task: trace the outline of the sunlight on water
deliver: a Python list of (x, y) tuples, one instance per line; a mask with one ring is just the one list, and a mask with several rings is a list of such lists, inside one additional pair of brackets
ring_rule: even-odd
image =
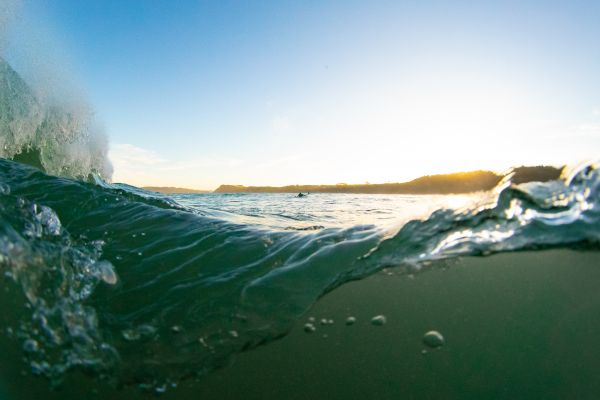
[(373, 225), (387, 231), (394, 231), (411, 219), (426, 217), (434, 211), (441, 208), (460, 209), (479, 201), (481, 196), (477, 194), (463, 195), (408, 195), (332, 194), (315, 193), (301, 198), (289, 193), (275, 194), (254, 194), (250, 193), (234, 194), (214, 194), (179, 194), (171, 195), (172, 199), (202, 215), (208, 215), (235, 223), (256, 225), (270, 229), (308, 231), (330, 228), (348, 228), (359, 225)]

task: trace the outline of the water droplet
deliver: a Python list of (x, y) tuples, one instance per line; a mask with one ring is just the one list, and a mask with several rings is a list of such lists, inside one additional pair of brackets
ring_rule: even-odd
[(234, 338), (237, 338), (239, 336), (237, 331), (233, 330), (231, 331), (229, 331), (230, 336)]
[(315, 331), (316, 330), (315, 326), (311, 323), (306, 323), (304, 326), (304, 331), (307, 333), (311, 333)]
[(322, 325), (326, 325), (328, 324), (328, 320), (324, 318), (320, 320), (320, 324)]
[(309, 317), (308, 320), (309, 322), (314, 323), (315, 322), (315, 318), (313, 317)]
[(352, 316), (351, 316), (347, 318), (345, 322), (348, 326), (352, 325), (356, 322), (356, 318)]
[(445, 340), (444, 338), (439, 332), (435, 331), (430, 331), (426, 333), (425, 334), (423, 338), (423, 343), (427, 346), (431, 348), (438, 348), (444, 345), (445, 344)]
[(375, 325), (376, 326), (381, 326), (386, 324), (387, 320), (387, 318), (383, 315), (377, 315), (371, 319), (371, 324)]

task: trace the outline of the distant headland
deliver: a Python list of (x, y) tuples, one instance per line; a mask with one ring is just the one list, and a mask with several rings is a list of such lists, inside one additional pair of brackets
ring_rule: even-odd
[[(430, 175), (417, 178), (408, 182), (399, 183), (363, 184), (311, 185), (267, 186), (222, 185), (213, 191), (174, 187), (167, 187), (145, 186), (143, 189), (164, 193), (297, 193), (303, 192), (322, 193), (386, 194), (462, 194), (489, 190), (495, 187), (505, 176), (491, 171), (479, 170), (475, 171)], [(543, 182), (558, 179), (561, 174), (563, 167), (543, 166), (522, 166), (513, 169), (514, 174), (511, 181), (517, 184), (535, 181)]]
[(180, 194), (189, 193), (209, 193), (212, 191), (204, 190), (199, 190), (186, 188), (172, 187), (163, 187), (149, 186), (145, 186), (141, 188), (143, 189), (161, 193), (182, 193)]
[[(464, 172), (423, 176), (408, 182), (398, 183), (366, 184), (307, 185), (292, 185), (280, 187), (261, 186), (222, 185), (216, 189), (214, 193), (297, 193), (301, 192), (322, 193), (386, 194), (458, 194), (489, 190), (493, 188), (502, 180), (504, 176), (494, 172), (480, 170), (478, 171)], [(514, 174), (511, 181), (517, 184), (534, 181), (542, 182), (556, 179), (560, 177), (563, 168), (558, 168), (551, 166), (522, 166), (513, 169)]]

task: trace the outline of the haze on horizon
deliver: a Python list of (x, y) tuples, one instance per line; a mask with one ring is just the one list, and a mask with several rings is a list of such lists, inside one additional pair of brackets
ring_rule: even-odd
[(174, 186), (214, 190), (219, 184), (268, 185), (400, 182), (428, 174), (481, 169), (501, 170), (516, 165), (575, 163), (597, 158), (600, 145), (600, 26), (600, 4), (593, 1), (555, 2), (517, 1), (489, 2), (279, 2), (215, 2), (179, 1), (175, 4), (157, 1), (88, 2), (57, 0), (22, 3), (8, 43), (6, 58), (22, 73), (33, 42), (46, 58), (55, 60), (86, 93), (109, 133), (115, 180), (141, 186)]

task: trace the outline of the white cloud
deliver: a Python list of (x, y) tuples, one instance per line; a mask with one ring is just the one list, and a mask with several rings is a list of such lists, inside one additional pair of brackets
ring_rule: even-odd
[(115, 165), (126, 166), (136, 166), (143, 165), (147, 166), (165, 164), (169, 162), (166, 159), (162, 158), (154, 151), (145, 149), (129, 144), (113, 144), (110, 149), (109, 156)]
[(211, 177), (208, 171), (221, 171), (238, 167), (244, 164), (242, 160), (224, 157), (199, 157), (193, 160), (172, 161), (162, 156), (156, 151), (146, 149), (130, 144), (112, 144), (108, 155), (114, 166), (113, 180), (117, 182), (124, 182), (139, 186), (179, 186), (199, 188), (205, 188), (216, 185), (215, 181), (210, 183), (207, 178)]

